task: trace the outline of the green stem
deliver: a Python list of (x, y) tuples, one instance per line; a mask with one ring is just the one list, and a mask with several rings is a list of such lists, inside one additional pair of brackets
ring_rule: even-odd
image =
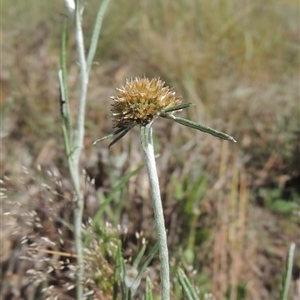
[(292, 275), (292, 271), (294, 259), (296, 245), (293, 242), (290, 246), (290, 247), (286, 264), (286, 268), (285, 273), (283, 278), (281, 295), (280, 296), (280, 300), (287, 300), (288, 298), (288, 297), (290, 286)]
[(101, 30), (103, 19), (109, 3), (111, 1), (109, 0), (103, 0), (99, 9), (98, 12), (94, 28), (93, 32), (90, 46), (87, 58), (87, 71), (89, 75), (89, 71), (90, 72), (93, 60), (97, 47), (97, 45), (99, 37)]
[[(80, 140), (73, 141), (72, 137), (71, 114), (69, 109), (68, 96), (66, 69), (66, 24), (65, 22), (63, 30), (61, 50), (61, 68), (59, 71), (60, 93), (61, 97), (60, 98), (62, 122), (62, 129), (65, 149), (67, 156), (70, 173), (76, 196), (77, 196), (76, 206), (74, 210), (74, 237), (77, 256), (77, 264), (78, 266), (76, 286), (77, 300), (82, 299), (83, 291), (82, 282), (84, 267), (83, 256), (82, 233), (81, 235), (82, 222), (83, 206), (84, 200), (80, 185), (79, 159), (82, 146), (81, 148), (79, 144)], [(76, 147), (77, 151), (74, 150)]]
[(84, 146), (85, 116), (87, 88), (89, 79), (89, 73), (96, 49), (104, 14), (108, 6), (109, 0), (104, 0), (101, 5), (98, 14), (96, 24), (94, 28), (90, 49), (88, 56), (88, 63), (85, 55), (84, 38), (82, 27), (82, 8), (80, 0), (64, 0), (74, 22), (75, 36), (78, 55), (80, 73), (79, 86), (79, 96), (76, 129), (75, 135), (72, 134), (72, 126), (68, 98), (66, 76), (67, 78), (66, 67), (66, 22), (64, 26), (62, 41), (61, 69), (59, 75), (61, 87), (61, 101), (63, 125), (63, 133), (68, 161), (71, 177), (77, 198), (76, 205), (74, 211), (74, 236), (77, 255), (77, 265), (78, 269), (76, 286), (77, 300), (81, 300), (83, 295), (83, 287), (82, 285), (84, 269), (82, 230), (82, 220), (84, 205), (84, 199), (83, 192), (80, 185), (80, 170), (79, 165), (81, 152)]
[(153, 143), (152, 132), (152, 122), (146, 126), (141, 126), (141, 142), (145, 157), (146, 164), (149, 178), (151, 194), (153, 203), (155, 226), (157, 232), (159, 249), (159, 253), (161, 268), (160, 266), (161, 290), (161, 298), (164, 300), (170, 300), (170, 285), (169, 262), (167, 240), (163, 211), (158, 178), (155, 159)]

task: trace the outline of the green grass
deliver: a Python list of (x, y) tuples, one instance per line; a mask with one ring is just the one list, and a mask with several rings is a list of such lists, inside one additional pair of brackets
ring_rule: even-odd
[[(176, 277), (176, 266), (183, 267), (191, 280), (201, 293), (211, 292), (219, 299), (225, 298), (239, 300), (268, 295), (268, 299), (279, 299), (280, 291), (277, 280), (284, 272), (284, 259), (289, 244), (297, 239), (297, 182), (289, 188), (290, 198), (284, 197), (288, 185), (299, 177), (299, 50), (298, 3), (294, 1), (195, 1), (111, 1), (104, 23), (89, 84), (86, 125), (85, 149), (82, 158), (82, 166), (90, 177), (95, 179), (95, 185), (84, 182), (85, 193), (87, 200), (85, 221), (99, 209), (99, 201), (107, 201), (107, 207), (101, 214), (100, 228), (105, 228), (105, 222), (110, 221), (114, 229), (120, 224), (128, 229), (127, 233), (109, 233), (105, 230), (95, 231), (96, 238), (106, 240), (98, 259), (112, 281), (97, 285), (98, 291), (102, 288), (107, 298), (113, 283), (114, 258), (109, 256), (106, 245), (112, 240), (122, 240), (124, 258), (136, 257), (141, 247), (140, 240), (136, 240), (135, 232), (142, 232), (151, 246), (154, 241), (151, 203), (144, 169), (135, 175), (113, 196), (117, 183), (121, 182), (141, 164), (142, 157), (138, 131), (134, 130), (108, 151), (106, 142), (91, 147), (93, 141), (112, 131), (112, 123), (109, 117), (111, 95), (115, 95), (115, 88), (124, 84), (126, 78), (138, 76), (159, 76), (183, 98), (183, 102), (192, 102), (197, 105), (186, 109), (182, 116), (226, 132), (239, 141), (236, 146), (165, 120), (155, 122), (154, 129), (157, 151), (160, 155), (157, 159), (172, 261), (172, 275)], [(13, 255), (20, 246), (17, 239), (10, 235), (16, 226), (20, 232), (18, 237), (35, 233), (35, 241), (44, 236), (59, 240), (59, 235), (48, 226), (48, 214), (42, 214), (43, 231), (19, 225), (27, 209), (45, 212), (45, 207), (71, 225), (73, 217), (65, 214), (71, 206), (70, 199), (72, 194), (61, 132), (57, 73), (59, 65), (61, 27), (65, 11), (62, 1), (41, 2), (31, 0), (14, 2), (4, 1), (2, 5), (3, 53), (1, 80), (2, 95), (1, 108), (1, 129), (4, 134), (1, 149), (1, 177), (8, 176), (10, 181), (4, 180), (9, 198), (3, 210), (13, 211), (21, 217), (11, 219), (2, 230), (4, 239), (11, 240), (1, 264), (7, 287), (4, 300), (9, 298), (10, 271), (14, 274), (25, 272), (15, 260)], [(76, 104), (78, 70), (74, 39), (69, 33), (68, 48), (69, 91), (72, 112), (76, 111)], [(84, 19), (85, 39), (88, 46), (99, 2), (92, 0), (86, 4)], [(56, 171), (63, 187), (58, 187), (47, 174), (43, 180), (53, 187), (53, 193), (46, 190), (35, 180), (37, 163), (43, 166), (44, 173)], [(57, 247), (59, 251), (72, 252), (72, 232), (60, 224), (67, 245)], [(174, 284), (174, 299), (182, 299), (182, 294), (178, 286)], [(157, 260), (150, 265), (150, 271), (157, 275)], [(22, 173), (22, 166), (26, 166), (32, 175), (27, 176)], [(197, 273), (193, 273), (188, 266), (192, 261)], [(259, 195), (263, 197), (264, 207), (259, 206)], [(63, 283), (55, 281), (58, 287), (63, 289)], [(154, 299), (160, 293), (153, 288)], [(39, 294), (33, 299), (44, 299)], [(264, 282), (271, 287), (267, 291)], [(47, 202), (52, 197), (54, 204)], [(258, 273), (248, 266), (253, 265)], [(21, 204), (19, 211), (15, 203)], [(21, 290), (21, 282), (16, 288)]]

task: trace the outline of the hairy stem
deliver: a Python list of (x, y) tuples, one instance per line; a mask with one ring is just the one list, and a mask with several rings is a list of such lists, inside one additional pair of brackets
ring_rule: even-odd
[(77, 252), (77, 263), (78, 267), (77, 276), (77, 299), (82, 299), (83, 290), (82, 281), (84, 269), (82, 235), (82, 219), (84, 204), (84, 199), (80, 184), (80, 175), (79, 167), (80, 155), (83, 148), (84, 131), (86, 98), (88, 80), (84, 45), (84, 41), (81, 22), (81, 8), (79, 0), (77, 0), (75, 8), (75, 33), (77, 50), (79, 58), (80, 76), (79, 85), (79, 99), (77, 121), (77, 128), (74, 142), (72, 152), (69, 158), (69, 163), (71, 175), (77, 197), (74, 220), (74, 226), (75, 244)]
[(161, 299), (166, 300), (170, 300), (170, 285), (169, 262), (167, 240), (164, 218), (159, 185), (159, 182), (157, 174), (152, 135), (152, 122), (146, 126), (141, 127), (141, 142), (145, 157), (146, 164), (149, 178), (151, 193), (153, 204), (155, 226), (157, 234), (159, 247), (159, 253), (161, 268), (160, 266), (161, 290)]
[(70, 13), (74, 26), (80, 73), (79, 86), (79, 97), (76, 124), (76, 132), (73, 134), (70, 109), (69, 108), (66, 74), (66, 21), (63, 28), (62, 42), (61, 69), (59, 73), (61, 100), (61, 109), (63, 128), (63, 134), (70, 172), (77, 199), (74, 211), (74, 237), (77, 255), (77, 268), (78, 266), (76, 287), (77, 291), (77, 300), (81, 300), (83, 295), (83, 288), (82, 284), (84, 268), (82, 232), (82, 220), (84, 205), (84, 198), (82, 189), (80, 185), (80, 158), (81, 152), (84, 146), (84, 132), (87, 88), (89, 79), (89, 72), (91, 68), (95, 53), (103, 19), (109, 0), (105, 0), (101, 3), (94, 29), (88, 56), (88, 63), (85, 55), (84, 38), (82, 27), (82, 19), (83, 7), (80, 0), (65, 0), (66, 6)]

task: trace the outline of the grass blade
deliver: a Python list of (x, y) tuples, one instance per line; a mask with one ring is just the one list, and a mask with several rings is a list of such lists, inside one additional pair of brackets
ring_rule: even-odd
[(123, 177), (121, 181), (116, 185), (108, 196), (105, 201), (101, 206), (94, 217), (93, 222), (95, 228), (97, 227), (101, 218), (101, 217), (107, 206), (113, 200), (116, 193), (128, 182), (130, 178), (139, 172), (144, 166), (144, 164), (140, 164), (136, 169), (130, 172), (130, 173)]
[(150, 279), (149, 276), (147, 276), (146, 281), (146, 287), (145, 296), (145, 300), (153, 300), (152, 289), (152, 284)]
[(146, 249), (146, 245), (143, 245), (142, 249), (139, 252), (136, 258), (133, 263), (133, 267), (137, 269), (140, 262), (144, 254)]
[(137, 277), (137, 278), (142, 277), (143, 274), (146, 270), (150, 263), (153, 259), (156, 254), (157, 254), (159, 247), (158, 243), (159, 242), (155, 243), (153, 247), (151, 249), (143, 265), (139, 271), (139, 273)]
[(122, 243), (118, 242), (118, 249), (116, 255), (115, 265), (114, 276), (113, 293), (113, 300), (117, 300), (118, 293), (119, 281), (122, 270), (122, 259), (121, 248), (121, 244)]
[(285, 272), (282, 283), (282, 288), (280, 296), (280, 300), (287, 300), (288, 298), (289, 291), (292, 274), (292, 270), (294, 257), (295, 251), (295, 243), (292, 243), (290, 246), (289, 252), (288, 254)]
[(178, 276), (179, 282), (182, 287), (184, 293), (188, 300), (199, 300), (199, 299), (196, 293), (189, 280), (182, 269), (180, 268), (179, 267), (177, 274), (178, 272)]

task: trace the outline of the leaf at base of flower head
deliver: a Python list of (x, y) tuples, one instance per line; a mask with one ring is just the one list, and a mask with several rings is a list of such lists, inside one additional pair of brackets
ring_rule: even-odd
[(173, 120), (178, 123), (185, 126), (204, 132), (208, 133), (219, 138), (234, 142), (236, 143), (236, 141), (233, 137), (222, 132), (216, 130), (212, 128), (202, 125), (186, 119), (178, 117), (175, 117), (175, 116), (171, 114), (167, 114), (165, 117), (169, 119)]

